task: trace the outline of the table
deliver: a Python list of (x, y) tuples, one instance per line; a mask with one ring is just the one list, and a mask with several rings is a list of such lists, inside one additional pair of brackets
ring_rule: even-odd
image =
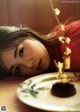
[(15, 77), (12, 76), (8, 77), (2, 80), (0, 80), (0, 106), (1, 106), (5, 105), (7, 108), (7, 112), (45, 112), (47, 111), (37, 109), (24, 104), (25, 103), (23, 103), (17, 98), (16, 91), (17, 88), (20, 83), (28, 78), (29, 77), (25, 78), (27, 77)]

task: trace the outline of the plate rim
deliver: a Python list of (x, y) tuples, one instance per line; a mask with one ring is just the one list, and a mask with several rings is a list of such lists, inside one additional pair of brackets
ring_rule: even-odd
[[(16, 92), (17, 93), (17, 97), (20, 101), (29, 106), (39, 109), (49, 111), (59, 111), (61, 108), (61, 111), (71, 111), (69, 110), (74, 111), (72, 110), (76, 111), (75, 107), (74, 109), (70, 107), (69, 108), (63, 107), (64, 108), (60, 107), (59, 108), (57, 107), (53, 109), (55, 110), (48, 108), (50, 109), (46, 108), (43, 108), (43, 106), (41, 107), (30, 104), (29, 102), (27, 103), (22, 100), (18, 94), (18, 89), (19, 87), (18, 85)], [(44, 77), (48, 75), (53, 75), (58, 73), (59, 72), (56, 72), (52, 73), (48, 73), (42, 74), (35, 76), (33, 76), (23, 81), (22, 83), (28, 81), (29, 80), (33, 80), (31, 79), (35, 80), (35, 79), (40, 77), (44, 75)], [(73, 75), (73, 72), (65, 72), (72, 75)], [(80, 108), (77, 108), (77, 111), (80, 111)], [(19, 86), (20, 85), (21, 84), (20, 82)], [(57, 108), (59, 109), (56, 109)]]

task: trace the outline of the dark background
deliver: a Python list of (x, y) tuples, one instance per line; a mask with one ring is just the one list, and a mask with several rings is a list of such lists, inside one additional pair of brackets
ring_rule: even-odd
[[(50, 0), (0, 0), (0, 25), (17, 25), (17, 26), (21, 25), (30, 27), (35, 30), (41, 33), (45, 33), (43, 34), (49, 33), (54, 26), (57, 25), (57, 24), (53, 15), (52, 9), (50, 4)], [(65, 22), (68, 18), (72, 17), (72, 20), (79, 20), (80, 18), (80, 0), (53, 0), (54, 6), (60, 9), (61, 13), (60, 12), (59, 18), (61, 22)]]

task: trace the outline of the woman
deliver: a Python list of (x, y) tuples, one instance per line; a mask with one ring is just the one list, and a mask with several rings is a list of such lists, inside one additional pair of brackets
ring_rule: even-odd
[[(34, 75), (39, 74), (45, 72), (53, 72), (57, 71), (57, 69), (55, 65), (54, 60), (56, 60), (56, 62), (62, 62), (65, 49), (65, 45), (60, 42), (58, 38), (62, 35), (62, 33), (59, 28), (58, 26), (54, 28), (52, 32), (47, 35), (40, 35), (31, 29), (29, 28), (21, 28), (13, 26), (1, 26), (0, 29), (0, 64), (4, 71), (7, 73), (19, 75)], [(71, 66), (70, 64), (70, 69), (66, 70), (69, 71), (76, 72), (80, 72), (80, 67), (79, 69), (80, 63), (80, 21), (76, 21), (74, 22), (69, 24), (65, 26), (65, 28), (64, 33), (65, 37), (69, 37), (71, 40), (70, 44), (68, 46), (71, 50), (72, 52), (70, 56)]]

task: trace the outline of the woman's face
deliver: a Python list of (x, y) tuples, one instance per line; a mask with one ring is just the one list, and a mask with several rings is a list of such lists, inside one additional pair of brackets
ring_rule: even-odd
[(37, 40), (31, 39), (24, 39), (26, 40), (22, 41), (22, 43), (17, 46), (18, 47), (11, 50), (2, 52), (2, 53), (1, 57), (4, 64), (8, 70), (14, 74), (23, 75), (34, 75), (40, 73), (44, 71), (48, 68), (50, 64), (50, 60), (49, 55), (45, 47), (46, 46), (44, 46), (39, 42)]

